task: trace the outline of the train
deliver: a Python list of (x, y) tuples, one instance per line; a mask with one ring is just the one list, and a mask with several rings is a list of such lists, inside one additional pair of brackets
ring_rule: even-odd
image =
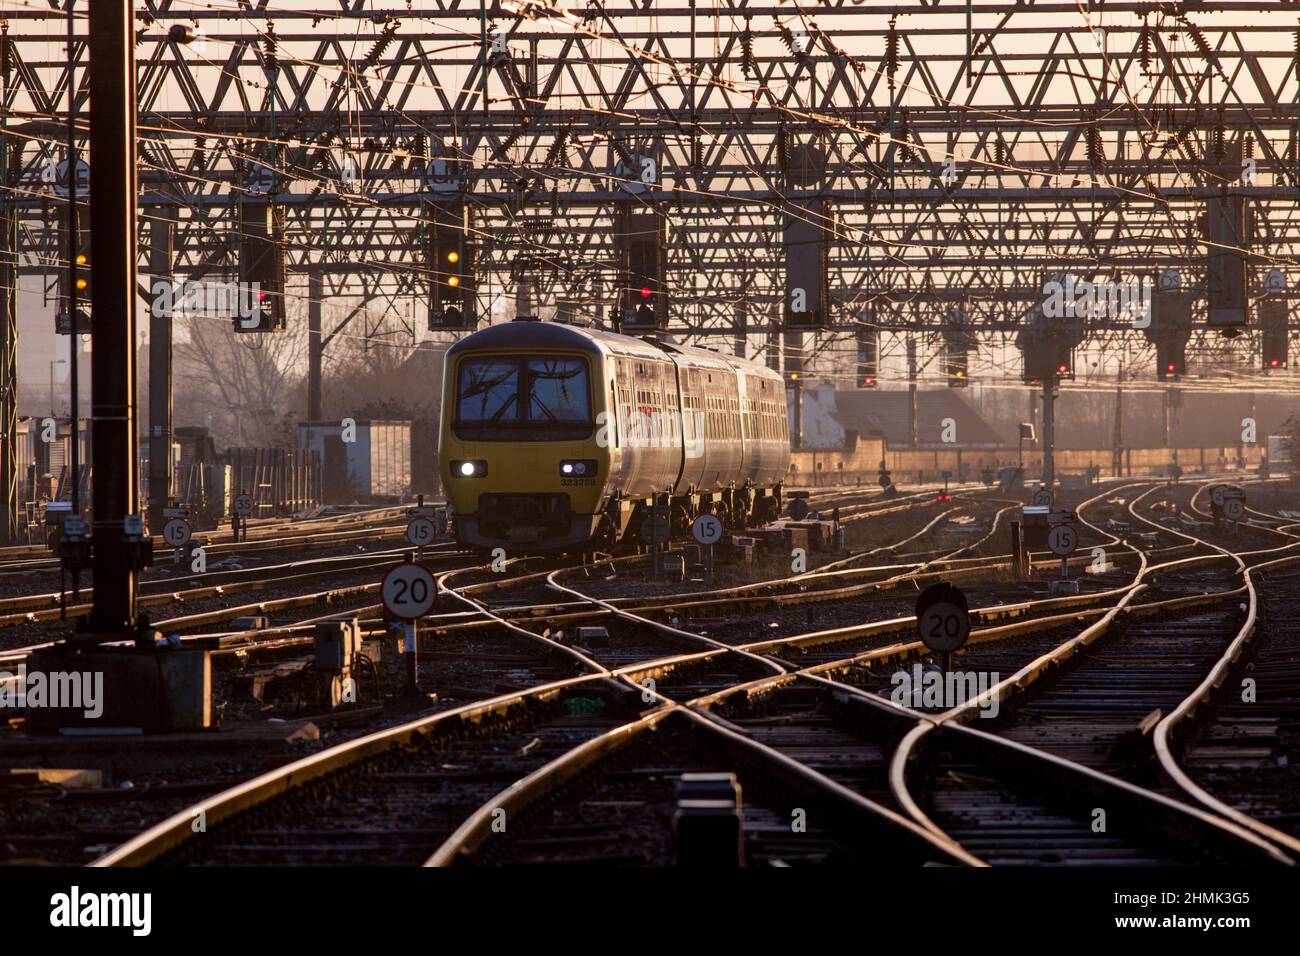
[(678, 344), (667, 336), (638, 337), (564, 323), (519, 319), (482, 328), (458, 341), (446, 352), (438, 454), (440, 470), (460, 544), (476, 549), (539, 552), (613, 550), (638, 538), (648, 517), (661, 526), (666, 512), (671, 536), (681, 535), (699, 513), (713, 513), (732, 531), (775, 520), (780, 514), (782, 485), (791, 461), (785, 386), (778, 372), (736, 357)]

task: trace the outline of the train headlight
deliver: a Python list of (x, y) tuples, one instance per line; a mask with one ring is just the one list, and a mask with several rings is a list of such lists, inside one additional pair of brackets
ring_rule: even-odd
[(593, 460), (561, 460), (560, 465), (560, 474), (565, 477), (593, 477), (597, 469), (597, 463)]
[(483, 477), (487, 475), (487, 462), (479, 460), (469, 461), (451, 461), (450, 470), (453, 477), (467, 478), (472, 477)]

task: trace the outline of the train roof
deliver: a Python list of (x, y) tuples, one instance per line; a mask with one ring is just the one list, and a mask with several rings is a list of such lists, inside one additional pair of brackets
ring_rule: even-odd
[(635, 337), (562, 323), (530, 320), (517, 320), (491, 325), (461, 339), (448, 349), (448, 356), (471, 349), (570, 349), (597, 353), (606, 352), (637, 355), (645, 357), (662, 357), (662, 351), (651, 343)]
[(447, 350), (448, 357), (472, 349), (562, 349), (662, 359), (665, 353), (680, 355), (695, 364), (729, 368), (762, 377), (780, 379), (780, 374), (764, 366), (711, 350), (677, 344), (672, 342), (641, 338), (614, 332), (562, 323), (531, 320), (517, 320), (491, 325), (459, 340)]

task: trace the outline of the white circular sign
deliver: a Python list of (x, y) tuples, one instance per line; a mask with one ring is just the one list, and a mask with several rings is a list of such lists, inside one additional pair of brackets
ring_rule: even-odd
[(723, 532), (723, 526), (721, 520), (714, 514), (701, 514), (693, 521), (691, 529), (694, 540), (703, 545), (713, 545), (721, 539)]
[(190, 542), (192, 534), (190, 524), (183, 519), (174, 518), (167, 521), (163, 530), (163, 537), (166, 543), (175, 548), (183, 547)]
[(946, 601), (938, 601), (927, 607), (918, 620), (918, 628), (921, 639), (926, 646), (935, 651), (946, 652), (958, 650), (964, 645), (969, 636), (970, 628), (968, 612), (956, 604)]
[(1050, 531), (1048, 537), (1048, 548), (1054, 554), (1061, 557), (1066, 557), (1075, 551), (1079, 542), (1079, 536), (1077, 530), (1069, 525), (1061, 524), (1053, 527)]
[(1221, 485), (1216, 485), (1211, 489), (1210, 496), (1212, 504), (1217, 507), (1222, 507), (1225, 499), (1225, 486)]
[(1286, 278), (1280, 269), (1273, 268), (1265, 276), (1263, 285), (1266, 292), (1280, 292), (1285, 290), (1286, 286)]
[(1164, 271), (1159, 275), (1157, 283), (1159, 289), (1168, 291), (1180, 289), (1182, 285), (1182, 278), (1181, 273), (1173, 269), (1169, 269)]
[(1041, 488), (1034, 493), (1033, 501), (1036, 506), (1047, 507), (1051, 507), (1053, 500), (1053, 495), (1049, 489)]
[(422, 547), (432, 544), (437, 534), (436, 527), (433, 521), (426, 517), (415, 517), (408, 525), (406, 531), (406, 538), (411, 544)]
[(1223, 514), (1229, 520), (1238, 521), (1244, 516), (1245, 508), (1244, 501), (1238, 498), (1231, 498), (1224, 501), (1223, 506)]
[(434, 578), (427, 568), (415, 562), (407, 562), (392, 568), (383, 579), (381, 591), (383, 606), (395, 617), (406, 620), (414, 620), (428, 613), (433, 608), (436, 592)]
[(236, 496), (234, 503), (234, 509), (236, 514), (246, 517), (252, 514), (254, 507), (254, 503), (252, 497), (246, 494), (241, 494)]

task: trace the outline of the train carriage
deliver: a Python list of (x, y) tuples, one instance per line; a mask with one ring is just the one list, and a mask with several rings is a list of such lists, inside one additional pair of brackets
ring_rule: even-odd
[(789, 465), (790, 452), (783, 382), (777, 373), (759, 365), (707, 350), (556, 323), (519, 320), (488, 327), (459, 341), (447, 351), (439, 449), (440, 466), (461, 542), (480, 549), (573, 550), (610, 547), (622, 539), (656, 498), (668, 500), (675, 529), (680, 532), (698, 512), (713, 511), (733, 529), (772, 519), (779, 513), (781, 485)]

